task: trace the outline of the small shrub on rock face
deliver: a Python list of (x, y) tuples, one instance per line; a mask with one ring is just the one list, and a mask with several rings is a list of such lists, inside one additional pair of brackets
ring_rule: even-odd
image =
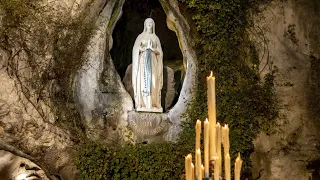
[(185, 154), (191, 152), (184, 144), (167, 142), (165, 143), (142, 145), (144, 144), (133, 146), (129, 145), (122, 147), (111, 147), (100, 145), (96, 143), (90, 143), (85, 145), (83, 151), (80, 151), (76, 162), (80, 171), (80, 179), (113, 179), (117, 180), (130, 179), (152, 179), (156, 180), (167, 179), (179, 179), (184, 177), (184, 158)]

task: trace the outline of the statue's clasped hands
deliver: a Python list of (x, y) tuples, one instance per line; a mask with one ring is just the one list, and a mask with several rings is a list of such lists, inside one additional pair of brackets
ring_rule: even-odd
[(141, 47), (140, 45), (140, 51), (144, 52), (145, 50), (149, 49), (155, 53), (158, 54), (158, 51), (153, 48), (152, 46), (152, 42), (149, 38), (148, 42), (147, 47)]
[(149, 50), (154, 51), (154, 49), (152, 47), (152, 42), (149, 38), (148, 42), (147, 49), (151, 49)]
[(152, 42), (149, 38), (148, 43), (147, 49), (149, 49), (155, 53), (155, 54), (159, 54), (159, 52), (155, 49), (154, 49), (152, 45)]

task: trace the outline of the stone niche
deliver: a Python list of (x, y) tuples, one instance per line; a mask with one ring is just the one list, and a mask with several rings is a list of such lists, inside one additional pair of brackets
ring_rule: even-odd
[[(130, 0), (125, 2), (122, 8), (123, 13), (120, 18), (116, 23), (115, 27), (112, 33), (113, 44), (110, 52), (115, 68), (119, 74), (126, 91), (130, 94), (130, 95), (133, 100), (132, 75), (132, 48), (137, 37), (143, 30), (144, 22), (146, 18), (150, 17), (155, 20), (156, 33), (161, 42), (162, 49), (164, 54), (163, 59), (163, 78), (164, 82), (161, 94), (161, 102), (164, 112), (168, 112), (178, 100), (179, 95), (182, 87), (186, 69), (186, 65), (181, 51), (176, 33), (168, 28), (166, 23), (167, 17), (159, 1), (155, 0), (150, 1)], [(133, 133), (133, 139), (139, 143), (144, 142), (144, 143), (164, 141), (164, 137), (167, 133), (171, 124), (170, 119), (166, 113), (147, 113), (137, 112), (133, 110), (128, 113), (128, 127)]]
[[(192, 46), (193, 43), (191, 29), (186, 19), (182, 14), (177, 0), (111, 0), (104, 3), (96, 4), (103, 7), (98, 16), (96, 34), (92, 39), (86, 55), (88, 62), (77, 75), (75, 81), (75, 101), (78, 109), (87, 125), (87, 136), (93, 139), (106, 143), (120, 143), (132, 139), (136, 142), (172, 141), (176, 140), (181, 129), (182, 115), (186, 109), (186, 104), (191, 100), (196, 82), (196, 73), (197, 65), (196, 54)], [(161, 42), (164, 54), (163, 65), (164, 63), (164, 86), (162, 92), (162, 105), (166, 110), (162, 113), (139, 113), (134, 110), (134, 105), (131, 87), (131, 55), (134, 42), (136, 38), (143, 30), (144, 19), (151, 17), (155, 20), (156, 26), (156, 33)]]
[(149, 17), (153, 18), (156, 24), (156, 33), (160, 40), (164, 55), (163, 59), (164, 71), (163, 73), (164, 77), (164, 85), (162, 91), (162, 99), (161, 104), (165, 111), (167, 111), (177, 102), (184, 78), (186, 68), (183, 62), (183, 56), (181, 52), (176, 34), (172, 30), (168, 29), (166, 22), (166, 15), (159, 1), (155, 0), (130, 0), (125, 2), (122, 9), (123, 13), (121, 17), (116, 24), (112, 34), (113, 40), (113, 45), (110, 54), (113, 60), (116, 69), (119, 74), (126, 89), (133, 99), (133, 92), (131, 80), (132, 70), (131, 72), (132, 54), (132, 49), (136, 38), (143, 30), (143, 24), (145, 19)]

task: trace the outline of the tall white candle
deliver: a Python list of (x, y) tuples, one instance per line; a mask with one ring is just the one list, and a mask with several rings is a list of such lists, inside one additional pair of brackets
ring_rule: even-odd
[(224, 152), (225, 156), (227, 154), (229, 154), (230, 145), (229, 138), (229, 128), (227, 124), (224, 124), (226, 125), (222, 128), (223, 132), (223, 140)]
[(216, 156), (214, 158), (214, 180), (220, 180), (219, 175), (220, 175), (219, 164), (219, 158), (220, 157)]
[(235, 173), (235, 180), (240, 180), (241, 175), (241, 171), (242, 163), (243, 162), (240, 156), (240, 153), (238, 153), (238, 157), (236, 158), (235, 165), (235, 171), (234, 169)]
[(215, 125), (216, 123), (216, 101), (215, 84), (215, 77), (213, 75), (212, 70), (210, 76), (207, 77), (207, 97), (208, 109), (208, 113), (209, 121), (212, 121)]
[(221, 128), (220, 123), (217, 123), (216, 128), (216, 132), (217, 136), (216, 134), (217, 139), (216, 141), (217, 145), (216, 146), (217, 150), (218, 162), (219, 170), (223, 169), (222, 168), (222, 162), (221, 147)]
[(185, 172), (186, 180), (189, 180), (188, 173), (188, 169), (189, 171), (188, 167), (189, 169), (188, 164), (188, 156), (186, 156), (185, 159)]
[(191, 154), (187, 154), (189, 155), (185, 157), (185, 166), (186, 176), (186, 180), (192, 180), (192, 170), (191, 172), (192, 168), (191, 170), (192, 159), (192, 155)]
[(201, 166), (202, 178), (204, 178), (205, 174), (205, 169), (203, 165), (203, 163)]
[(200, 148), (200, 143), (201, 129), (201, 121), (199, 120), (197, 120), (196, 125), (196, 150)]
[(198, 180), (201, 180), (202, 178), (202, 171), (201, 164), (202, 166), (201, 159), (201, 153), (200, 149), (197, 149), (196, 158), (197, 156), (196, 170), (197, 174), (196, 175)]
[(205, 175), (204, 175), (207, 179), (209, 176), (209, 123), (207, 118), (204, 123), (204, 166), (205, 170), (204, 168)]
[(216, 139), (217, 139), (216, 136), (216, 124), (212, 123), (214, 122), (209, 121), (209, 127), (210, 125), (209, 132), (209, 137), (210, 135), (209, 140), (210, 138), (209, 143), (209, 154), (210, 152), (209, 156), (210, 160), (213, 160), (214, 156), (218, 155), (215, 153), (217, 153), (216, 150), (217, 152), (216, 144), (217, 146)]
[(209, 157), (212, 161), (213, 158), (216, 154), (216, 134), (215, 130), (216, 122), (216, 104), (215, 81), (215, 77), (213, 77), (213, 73), (211, 72), (210, 76), (207, 77), (207, 95), (208, 111), (208, 115), (210, 127), (209, 134), (210, 132), (209, 153), (210, 153)]
[(231, 180), (231, 171), (230, 167), (231, 169), (230, 164), (230, 157), (228, 153), (225, 157), (225, 164), (224, 162), (225, 168), (225, 179), (227, 180)]
[[(197, 160), (198, 156), (196, 154), (197, 154), (197, 150), (200, 149), (200, 145), (201, 129), (201, 121), (199, 120), (197, 120), (196, 125), (196, 141), (195, 154), (195, 167), (197, 170), (197, 166), (198, 158)], [(197, 176), (199, 175), (196, 173), (198, 173), (196, 169), (195, 174)]]
[(191, 163), (191, 168), (192, 180), (195, 180), (195, 171), (194, 173), (195, 169), (194, 165), (195, 164)]

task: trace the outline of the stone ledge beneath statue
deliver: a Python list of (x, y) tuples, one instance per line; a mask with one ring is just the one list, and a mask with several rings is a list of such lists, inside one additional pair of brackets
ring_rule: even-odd
[(163, 108), (150, 108), (140, 107), (142, 108), (137, 108), (136, 111), (139, 112), (152, 112), (150, 113), (154, 112), (161, 113), (163, 112)]
[(138, 143), (145, 142), (151, 143), (152, 142), (159, 142), (164, 141), (164, 137), (167, 132), (168, 132), (170, 124), (171, 124), (166, 114), (160, 113), (144, 112), (140, 112), (132, 111), (128, 113), (128, 123), (129, 127), (132, 131), (134, 140)]

